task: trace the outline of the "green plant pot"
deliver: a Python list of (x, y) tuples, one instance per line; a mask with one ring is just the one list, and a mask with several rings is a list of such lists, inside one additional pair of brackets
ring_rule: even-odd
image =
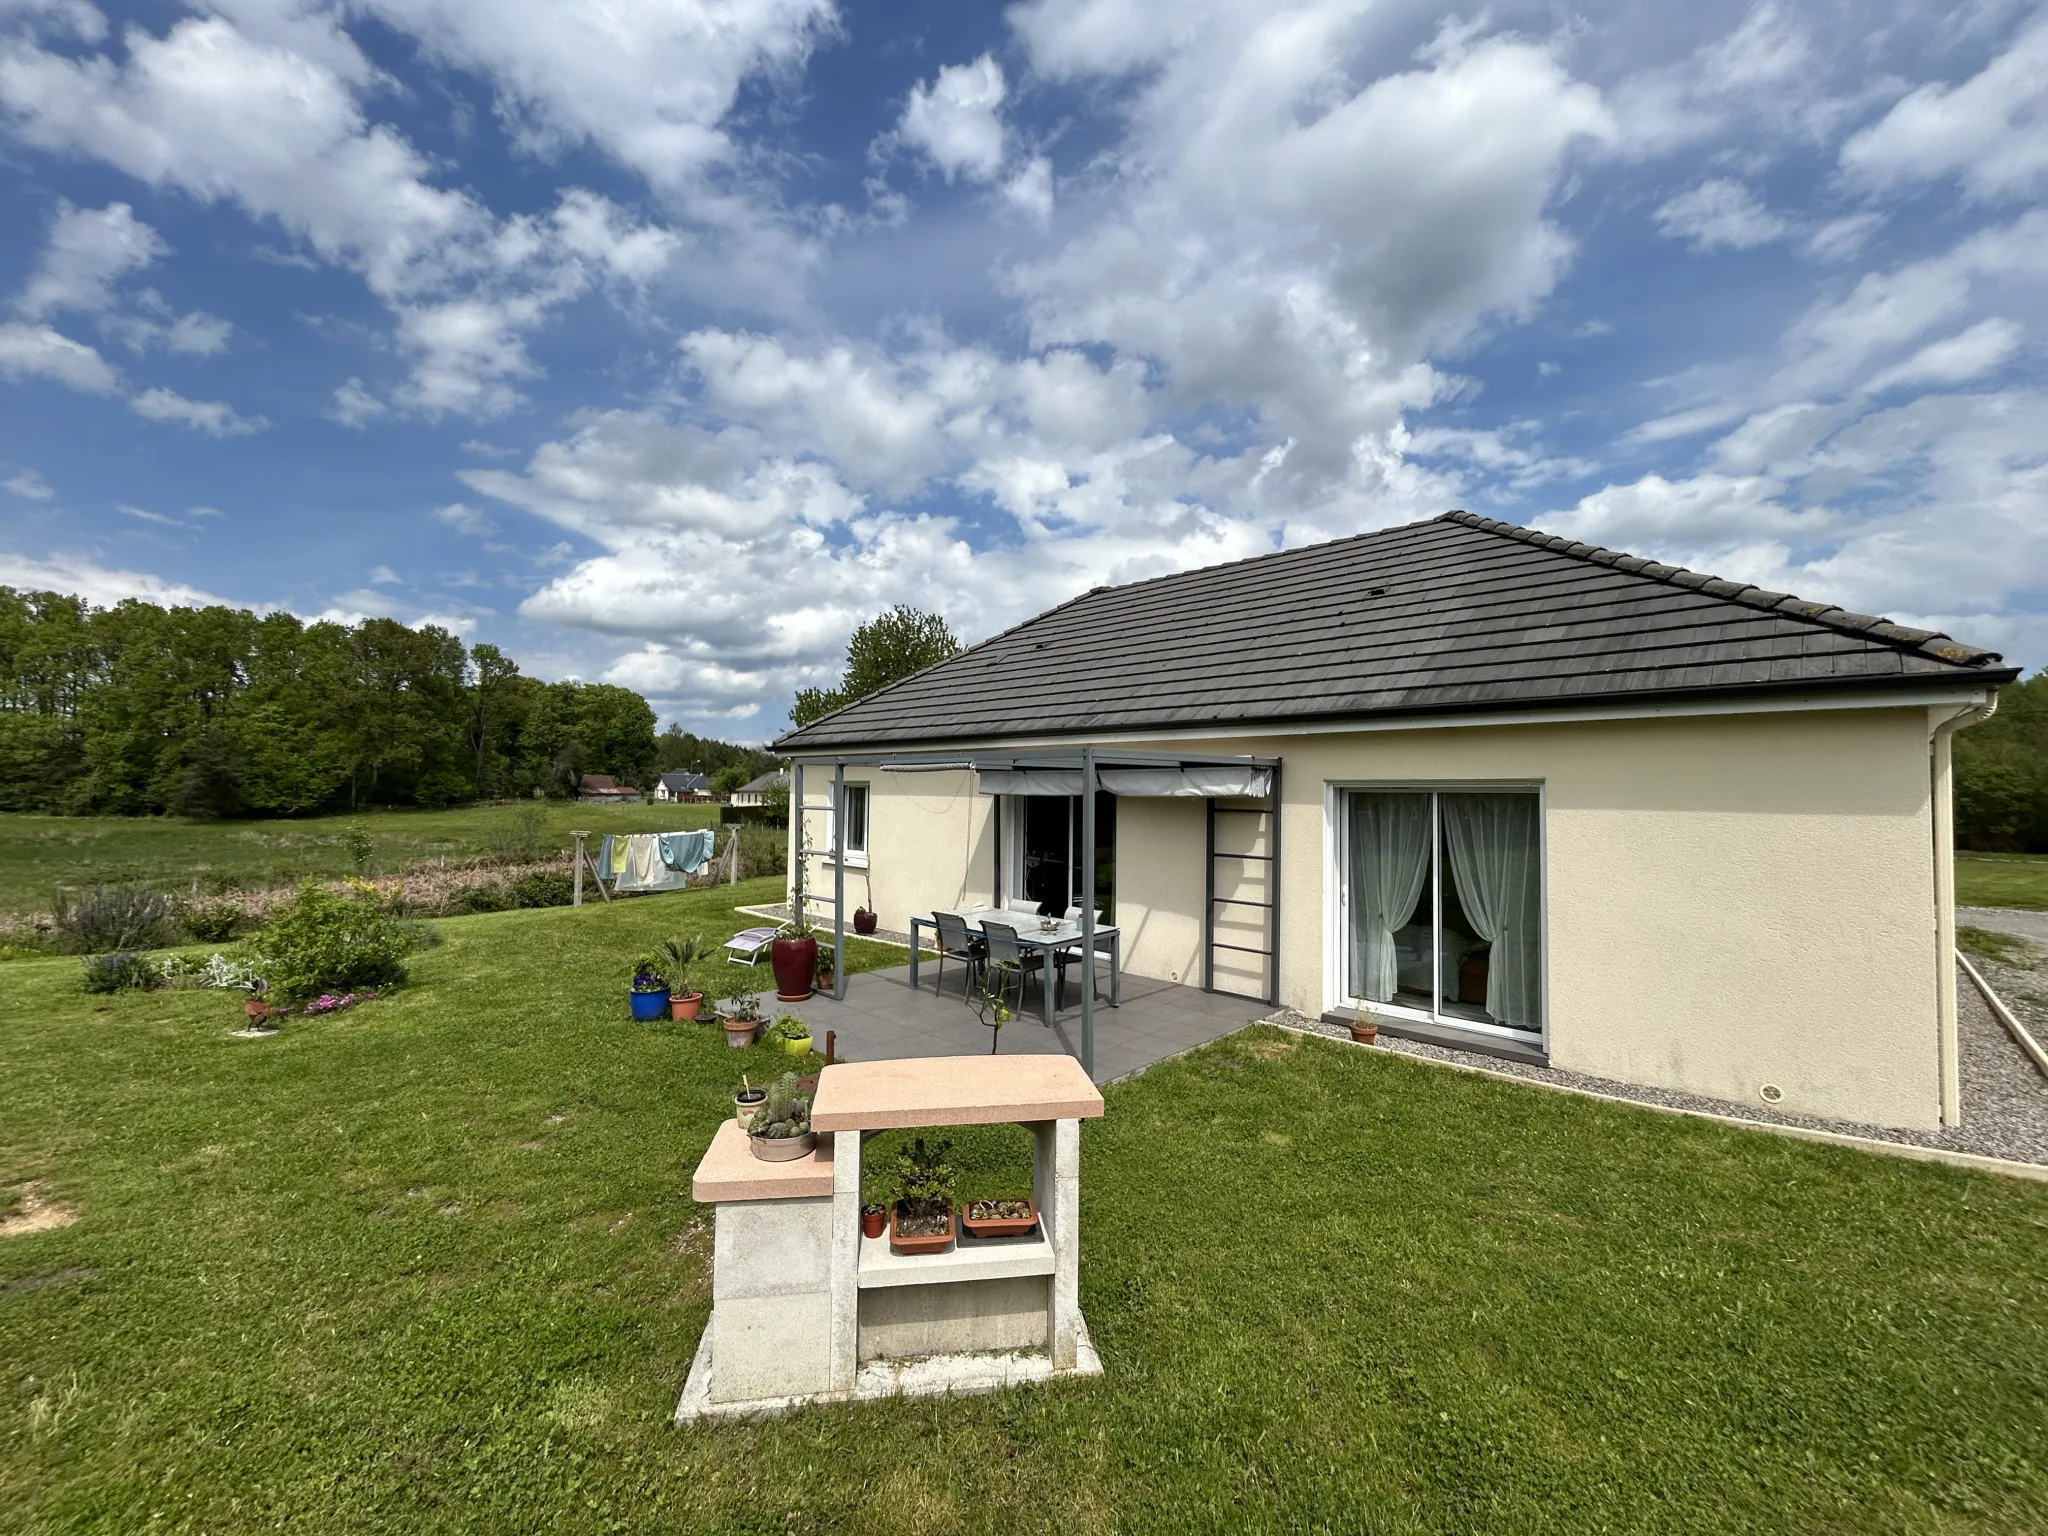
[(814, 1037), (808, 1035), (795, 1040), (784, 1039), (776, 1042), (777, 1048), (784, 1054), (799, 1057), (808, 1055), (813, 1048)]

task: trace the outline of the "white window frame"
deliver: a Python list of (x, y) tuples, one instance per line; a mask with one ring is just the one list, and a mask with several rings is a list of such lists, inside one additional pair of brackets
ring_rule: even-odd
[[(1547, 789), (1542, 780), (1325, 780), (1325, 944), (1325, 1006), (1366, 1010), (1395, 1019), (1537, 1046), (1547, 1054), (1551, 1036), (1547, 822)], [(1439, 811), (1435, 796), (1445, 793), (1534, 793), (1538, 807), (1539, 956), (1541, 1028), (1535, 1031), (1443, 1014), (1441, 963), (1433, 951), (1442, 931), (1442, 872), (1435, 866), (1440, 846)], [(1418, 792), (1432, 795), (1433, 1005), (1427, 1010), (1392, 1001), (1376, 1002), (1352, 998), (1349, 992), (1349, 893), (1348, 820), (1343, 814), (1344, 795), (1351, 792)]]
[(842, 851), (838, 842), (839, 815), (837, 807), (828, 807), (825, 814), (826, 824), (825, 833), (828, 865), (836, 859), (849, 868), (867, 868), (869, 864), (868, 844), (871, 840), (872, 804), (871, 785), (865, 781), (847, 780), (844, 785), (844, 793), (849, 797), (857, 790), (862, 797), (861, 842), (857, 847), (850, 843)]

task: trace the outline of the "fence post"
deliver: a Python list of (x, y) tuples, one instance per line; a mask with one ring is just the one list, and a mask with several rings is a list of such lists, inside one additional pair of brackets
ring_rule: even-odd
[(571, 831), (574, 842), (574, 875), (572, 905), (579, 908), (582, 904), (583, 892), (583, 877), (587, 831)]

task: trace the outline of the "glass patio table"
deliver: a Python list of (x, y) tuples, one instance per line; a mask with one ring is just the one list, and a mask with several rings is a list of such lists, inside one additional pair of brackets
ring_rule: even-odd
[[(1019, 946), (1045, 952), (1046, 973), (1041, 976), (1043, 1022), (1049, 1027), (1054, 1023), (1054, 987), (1045, 983), (1063, 951), (1079, 949), (1084, 941), (1079, 919), (1059, 919), (1050, 925), (1034, 913), (987, 907), (964, 910), (959, 914), (969, 930), (978, 932), (984, 918), (1014, 926)], [(1120, 932), (1114, 925), (1097, 925), (1094, 932), (1098, 953), (1107, 953), (1110, 963), (1110, 1007), (1120, 1006)], [(920, 961), (920, 929), (929, 929), (936, 935), (936, 920), (930, 913), (911, 918), (910, 985), (917, 987)], [(1093, 987), (1095, 970), (1092, 956), (1083, 956), (1088, 974), (1087, 984)]]

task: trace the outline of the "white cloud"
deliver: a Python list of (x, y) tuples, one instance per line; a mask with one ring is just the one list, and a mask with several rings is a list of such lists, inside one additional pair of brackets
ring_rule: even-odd
[(130, 505), (120, 505), (115, 509), (121, 514), (138, 520), (163, 526), (184, 527), (188, 525), (181, 520), (170, 516)]
[(400, 584), (403, 579), (387, 565), (380, 564), (373, 567), (368, 579), (373, 585)]
[(168, 249), (154, 228), (136, 218), (130, 205), (116, 201), (99, 210), (81, 209), (64, 202), (51, 228), (38, 266), (15, 303), (16, 310), (33, 319), (42, 319), (61, 309), (100, 311), (114, 305), (113, 283), (127, 274), (147, 267)]
[(1695, 250), (1710, 251), (1718, 248), (1747, 249), (1780, 239), (1790, 230), (1785, 221), (1770, 213), (1741, 182), (1716, 177), (1670, 199), (1656, 210), (1653, 221), (1664, 235), (1689, 242)]
[(2009, 320), (1996, 317), (1982, 321), (1951, 337), (1926, 345), (1907, 359), (1879, 373), (1864, 388), (1874, 394), (1912, 385), (1955, 385), (1977, 379), (2006, 362), (2018, 348), (2022, 334), (2019, 327)]
[(131, 597), (163, 605), (196, 607), (226, 604), (226, 600), (196, 587), (147, 573), (104, 567), (85, 555), (58, 554), (41, 560), (0, 550), (0, 583), (25, 590), (45, 590), (73, 593), (97, 605), (110, 606)]
[(43, 377), (81, 392), (107, 394), (119, 389), (119, 377), (94, 348), (68, 338), (48, 326), (10, 322), (0, 323), (0, 374), (12, 379)]
[(447, 526), (462, 534), (479, 537), (488, 535), (496, 530), (496, 524), (481, 511), (461, 503), (451, 503), (435, 509), (433, 515)]
[(1820, 226), (1802, 244), (1803, 253), (1817, 261), (1832, 262), (1850, 259), (1860, 253), (1867, 241), (1885, 223), (1885, 215), (1874, 211), (1865, 211), (1832, 219)]
[(999, 110), (1007, 94), (1003, 71), (991, 54), (984, 53), (970, 63), (943, 67), (930, 86), (921, 81), (913, 86), (897, 125), (897, 138), (927, 155), (949, 181), (957, 175), (982, 183), (994, 180), (1004, 163), (1006, 134)]
[(0, 485), (16, 496), (35, 501), (46, 501), (54, 498), (55, 492), (34, 469), (26, 469), (10, 477)]
[(130, 400), (131, 408), (146, 419), (158, 422), (175, 422), (220, 438), (253, 434), (270, 425), (263, 416), (243, 417), (224, 402), (192, 400), (166, 388), (157, 387), (146, 391)]
[(1040, 154), (1031, 158), (1003, 187), (1003, 196), (1013, 206), (1042, 226), (1049, 222), (1054, 209), (1054, 189), (1051, 161)]
[(1971, 195), (1980, 199), (2032, 195), (2048, 177), (2048, 19), (2037, 19), (1979, 74), (1956, 86), (1927, 83), (1904, 97), (1880, 121), (1854, 135), (1841, 148), (1841, 165), (1853, 176), (1876, 188), (1955, 175)]
[(332, 404), (327, 414), (332, 419), (352, 428), (362, 428), (370, 421), (388, 413), (389, 407), (366, 388), (360, 379), (351, 377), (333, 391)]

